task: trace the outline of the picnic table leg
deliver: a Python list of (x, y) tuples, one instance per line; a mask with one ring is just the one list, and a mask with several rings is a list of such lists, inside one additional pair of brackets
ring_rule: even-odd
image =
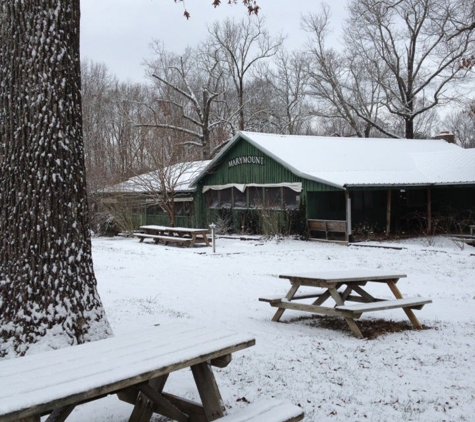
[(206, 233), (203, 233), (202, 236), (204, 241), (206, 245), (207, 246), (209, 247), (210, 246), (210, 242), (209, 241)]
[[(363, 336), (358, 326), (354, 320), (352, 318), (348, 317), (344, 317), (349, 327), (353, 333), (357, 338), (363, 338)], [(336, 288), (330, 288), (328, 289), (332, 297), (337, 305), (344, 305), (344, 302)]]
[(342, 292), (341, 298), (342, 296), (342, 301), (345, 302), (353, 290), (354, 289), (350, 286), (347, 286), (343, 293)]
[(359, 294), (362, 298), (366, 300), (366, 302), (374, 302), (376, 301), (375, 297), (374, 297), (367, 292), (362, 288), (360, 286), (356, 286), (356, 285), (352, 287), (352, 290)]
[(72, 404), (72, 405), (63, 406), (63, 407), (55, 409), (48, 417), (45, 422), (64, 422), (67, 418), (72, 412), (76, 406), (76, 405)]
[(329, 291), (327, 290), (316, 300), (311, 304), (314, 305), (318, 306), (324, 303), (331, 295)]
[(222, 406), (222, 398), (217, 385), (211, 365), (206, 362), (191, 366), (192, 373), (201, 399), (205, 414), (209, 421), (213, 421), (225, 415), (224, 409)]
[[(411, 322), (416, 329), (422, 329), (422, 326), (413, 311), (409, 308), (403, 308), (404, 311)], [(402, 293), (400, 291), (396, 285), (397, 279), (395, 280), (389, 280), (387, 283), (392, 292), (397, 299), (402, 299), (403, 297)]]
[[(290, 301), (294, 296), (298, 290), (300, 286), (299, 284), (293, 284), (290, 289), (286, 296), (286, 299)], [(279, 308), (274, 315), (272, 319), (272, 321), (277, 322), (279, 321), (281, 317), (285, 310), (285, 308)]]
[[(149, 422), (153, 413), (155, 405), (154, 401), (149, 397), (142, 392), (139, 392), (135, 400), (134, 408), (128, 422)], [(167, 379), (169, 375), (167, 375), (150, 380), (148, 385), (155, 391), (160, 393), (163, 389)]]

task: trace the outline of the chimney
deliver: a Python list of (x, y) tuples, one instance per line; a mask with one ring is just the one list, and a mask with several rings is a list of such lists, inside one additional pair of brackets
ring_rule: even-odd
[(448, 131), (441, 131), (439, 134), (434, 137), (434, 139), (444, 139), (446, 142), (455, 144), (455, 135), (451, 133)]

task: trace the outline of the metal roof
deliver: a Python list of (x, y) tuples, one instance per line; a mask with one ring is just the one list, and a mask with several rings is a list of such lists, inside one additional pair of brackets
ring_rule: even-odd
[(195, 179), (194, 184), (211, 168), (218, 163), (221, 157), (241, 138), (246, 140), (260, 150), (299, 176), (342, 188), (354, 186), (408, 186), (415, 185), (419, 186), (463, 184), (475, 184), (475, 149), (465, 149), (441, 139), (419, 139), (355, 138), (309, 136), (266, 134), (250, 132), (239, 132), (228, 144)]

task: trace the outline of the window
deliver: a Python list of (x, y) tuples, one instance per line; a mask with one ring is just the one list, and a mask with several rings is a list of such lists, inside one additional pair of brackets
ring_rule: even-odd
[(233, 207), (236, 208), (247, 208), (247, 196), (246, 191), (242, 192), (238, 189), (237, 188), (233, 188)]
[(277, 209), (281, 209), (282, 207), (282, 191), (280, 187), (271, 187), (269, 188), (265, 188), (265, 207), (268, 208)]
[(192, 202), (190, 201), (186, 201), (182, 202), (175, 202), (175, 214), (178, 216), (191, 216), (192, 214)]
[(219, 191), (215, 190), (210, 190), (206, 192), (206, 203), (208, 208), (219, 208)]
[(300, 195), (299, 193), (293, 190), (286, 187), (282, 187), (284, 209), (294, 210), (298, 208), (299, 205)]
[(208, 190), (205, 195), (206, 195), (206, 203), (208, 208), (231, 208), (232, 202), (232, 192), (231, 188), (220, 190)]
[[(256, 185), (234, 184), (206, 186), (204, 190), (205, 194), (207, 208), (246, 209), (266, 208), (279, 210), (284, 209), (293, 210), (298, 209), (300, 200), (300, 193), (282, 183), (283, 184), (263, 184)], [(292, 185), (300, 185), (296, 183)]]
[(263, 189), (260, 187), (248, 187), (246, 190), (248, 191), (249, 201), (249, 208), (262, 208), (263, 204)]
[(231, 208), (232, 204), (232, 192), (231, 188), (227, 188), (229, 189), (224, 189), (219, 191), (220, 203), (220, 207), (223, 208)]

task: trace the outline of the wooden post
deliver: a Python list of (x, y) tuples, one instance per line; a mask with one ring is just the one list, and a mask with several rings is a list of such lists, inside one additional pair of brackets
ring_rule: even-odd
[(386, 233), (387, 237), (390, 233), (391, 225), (391, 206), (392, 192), (390, 188), (387, 193), (387, 203), (386, 222)]
[[(410, 308), (403, 308), (404, 311), (411, 322), (416, 329), (420, 329), (423, 327), (422, 326), (413, 312)], [(397, 279), (393, 280), (388, 280), (387, 283), (392, 292), (397, 299), (402, 299), (403, 297), (401, 293), (396, 285)]]
[(347, 224), (346, 241), (349, 241), (352, 231), (351, 210), (351, 201), (350, 194), (348, 190), (345, 191), (346, 205), (346, 220)]
[(432, 219), (432, 215), (431, 196), (431, 188), (429, 187), (427, 191), (427, 233), (429, 234), (431, 233)]
[(208, 421), (213, 421), (224, 416), (225, 412), (222, 398), (220, 393), (211, 367), (208, 363), (204, 362), (196, 365), (191, 366), (192, 373), (202, 402), (206, 417), (207, 417)]

